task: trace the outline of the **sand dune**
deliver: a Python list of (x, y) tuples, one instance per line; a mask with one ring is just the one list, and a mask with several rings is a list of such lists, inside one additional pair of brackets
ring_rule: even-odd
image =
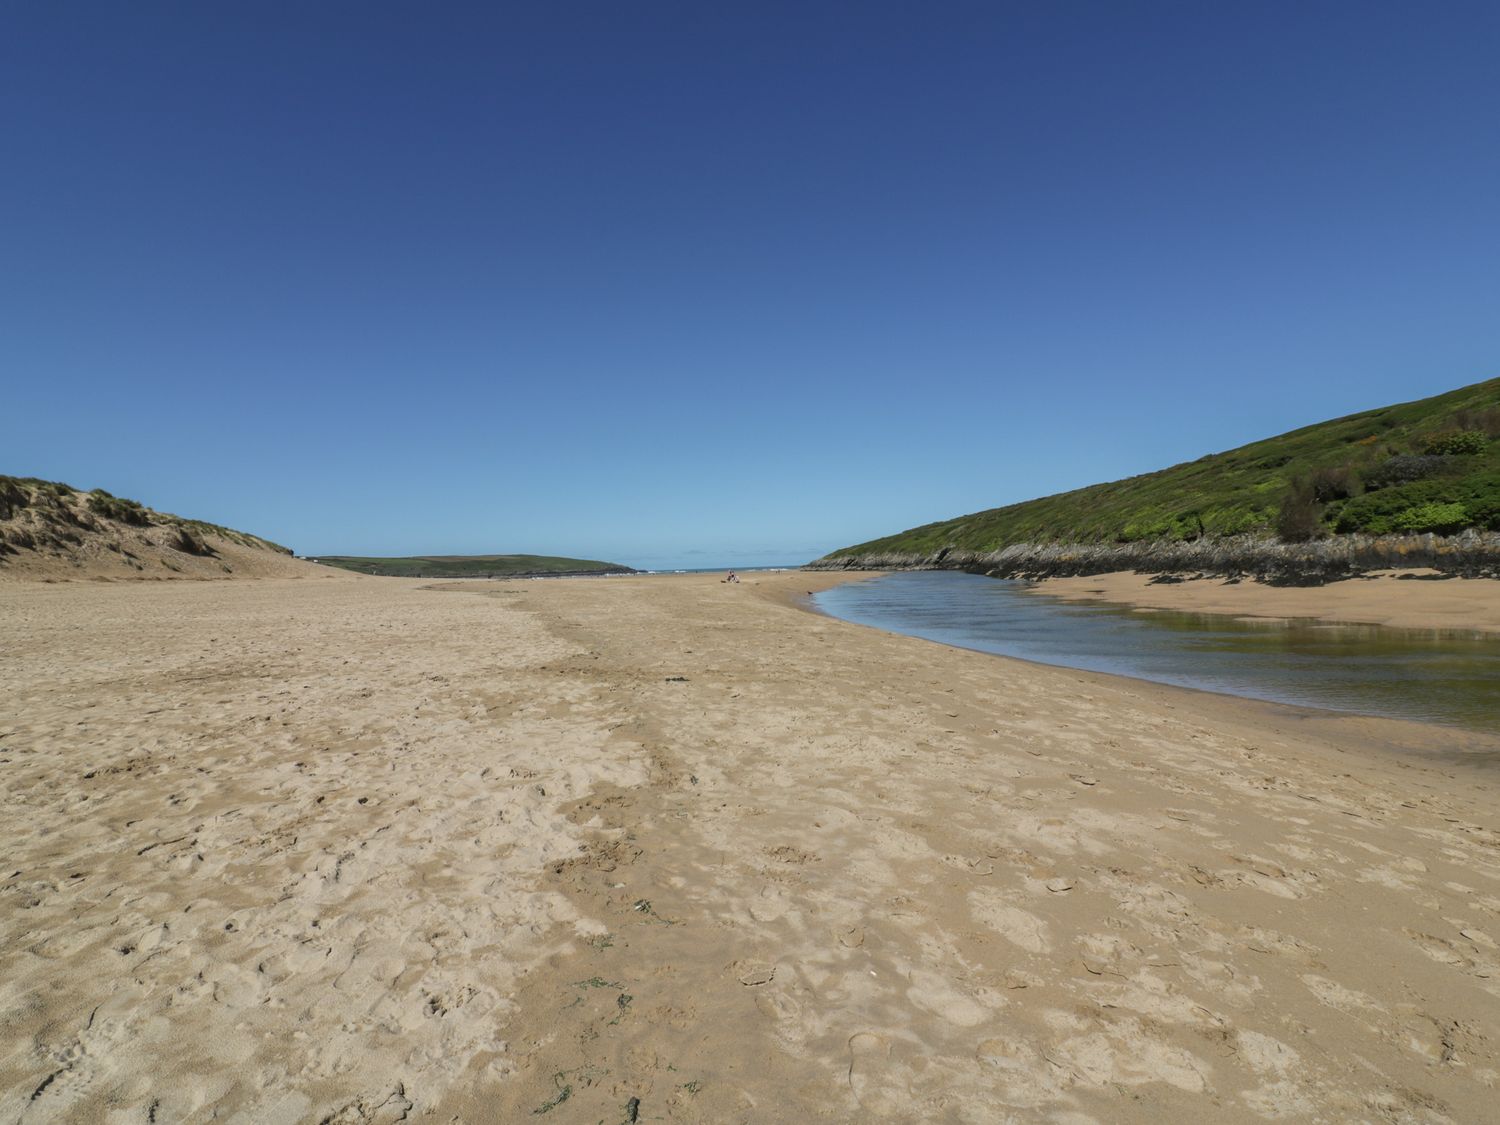
[(102, 491), (84, 492), (62, 483), (0, 475), (0, 582), (130, 581), (159, 579), (324, 578), (334, 571), (293, 557), (289, 549), (249, 533), (156, 511)]
[(1489, 1120), (1500, 1079), (1500, 852), (1492, 739), (1403, 723), (1339, 719), (985, 657), (822, 619), (789, 604), (797, 592), (844, 576), (790, 574), (725, 585), (706, 577), (426, 585), (405, 580), (0, 586), (0, 776), (11, 815), (0, 904), (0, 1117), (9, 1121), (957, 1121)]

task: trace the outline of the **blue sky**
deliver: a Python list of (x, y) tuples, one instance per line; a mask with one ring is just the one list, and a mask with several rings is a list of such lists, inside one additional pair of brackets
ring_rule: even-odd
[(559, 552), (649, 565), (790, 562), (920, 523), (1153, 469), (1350, 411), (1424, 396), (1500, 374), (1500, 14), (1493, 3), (405, 4), (59, 3), (0, 7), (0, 471), (69, 481), (271, 536), (304, 553)]

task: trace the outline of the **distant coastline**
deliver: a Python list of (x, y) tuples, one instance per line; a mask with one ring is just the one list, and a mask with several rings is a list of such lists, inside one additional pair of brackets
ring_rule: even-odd
[(633, 568), (617, 563), (552, 556), (518, 555), (374, 557), (330, 555), (307, 556), (306, 561), (357, 573), (381, 577), (462, 578), (584, 577), (638, 573)]

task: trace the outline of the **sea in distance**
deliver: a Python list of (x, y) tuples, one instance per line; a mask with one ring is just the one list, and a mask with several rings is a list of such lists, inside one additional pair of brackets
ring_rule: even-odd
[(1026, 590), (1023, 583), (948, 571), (899, 573), (840, 585), (813, 596), (820, 611), (844, 620), (960, 647), (1038, 662), (1295, 705), (1500, 731), (1500, 638), (1477, 633), (1243, 618), (1195, 613), (1138, 610), (1116, 604), (1072, 603)]

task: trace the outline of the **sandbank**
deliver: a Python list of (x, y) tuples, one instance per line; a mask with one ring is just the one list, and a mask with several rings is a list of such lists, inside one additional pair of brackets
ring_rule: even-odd
[(10, 813), (0, 915), (0, 1114), (10, 1121), (960, 1121), (1486, 1120), (1500, 1084), (1500, 838), (1493, 737), (1415, 724), (1343, 718), (1027, 664), (882, 633), (800, 611), (795, 599), (848, 576), (789, 572), (724, 584), (715, 575), (496, 583), (380, 579), (0, 586), (0, 780)]
[(1252, 579), (1233, 581), (1218, 576), (1163, 582), (1156, 575), (1127, 572), (1047, 579), (1030, 587), (1031, 591), (1072, 601), (1101, 601), (1155, 609), (1274, 618), (1383, 625), (1405, 629), (1500, 633), (1500, 579), (1444, 577), (1426, 569), (1376, 572), (1366, 576), (1310, 587), (1270, 586)]

